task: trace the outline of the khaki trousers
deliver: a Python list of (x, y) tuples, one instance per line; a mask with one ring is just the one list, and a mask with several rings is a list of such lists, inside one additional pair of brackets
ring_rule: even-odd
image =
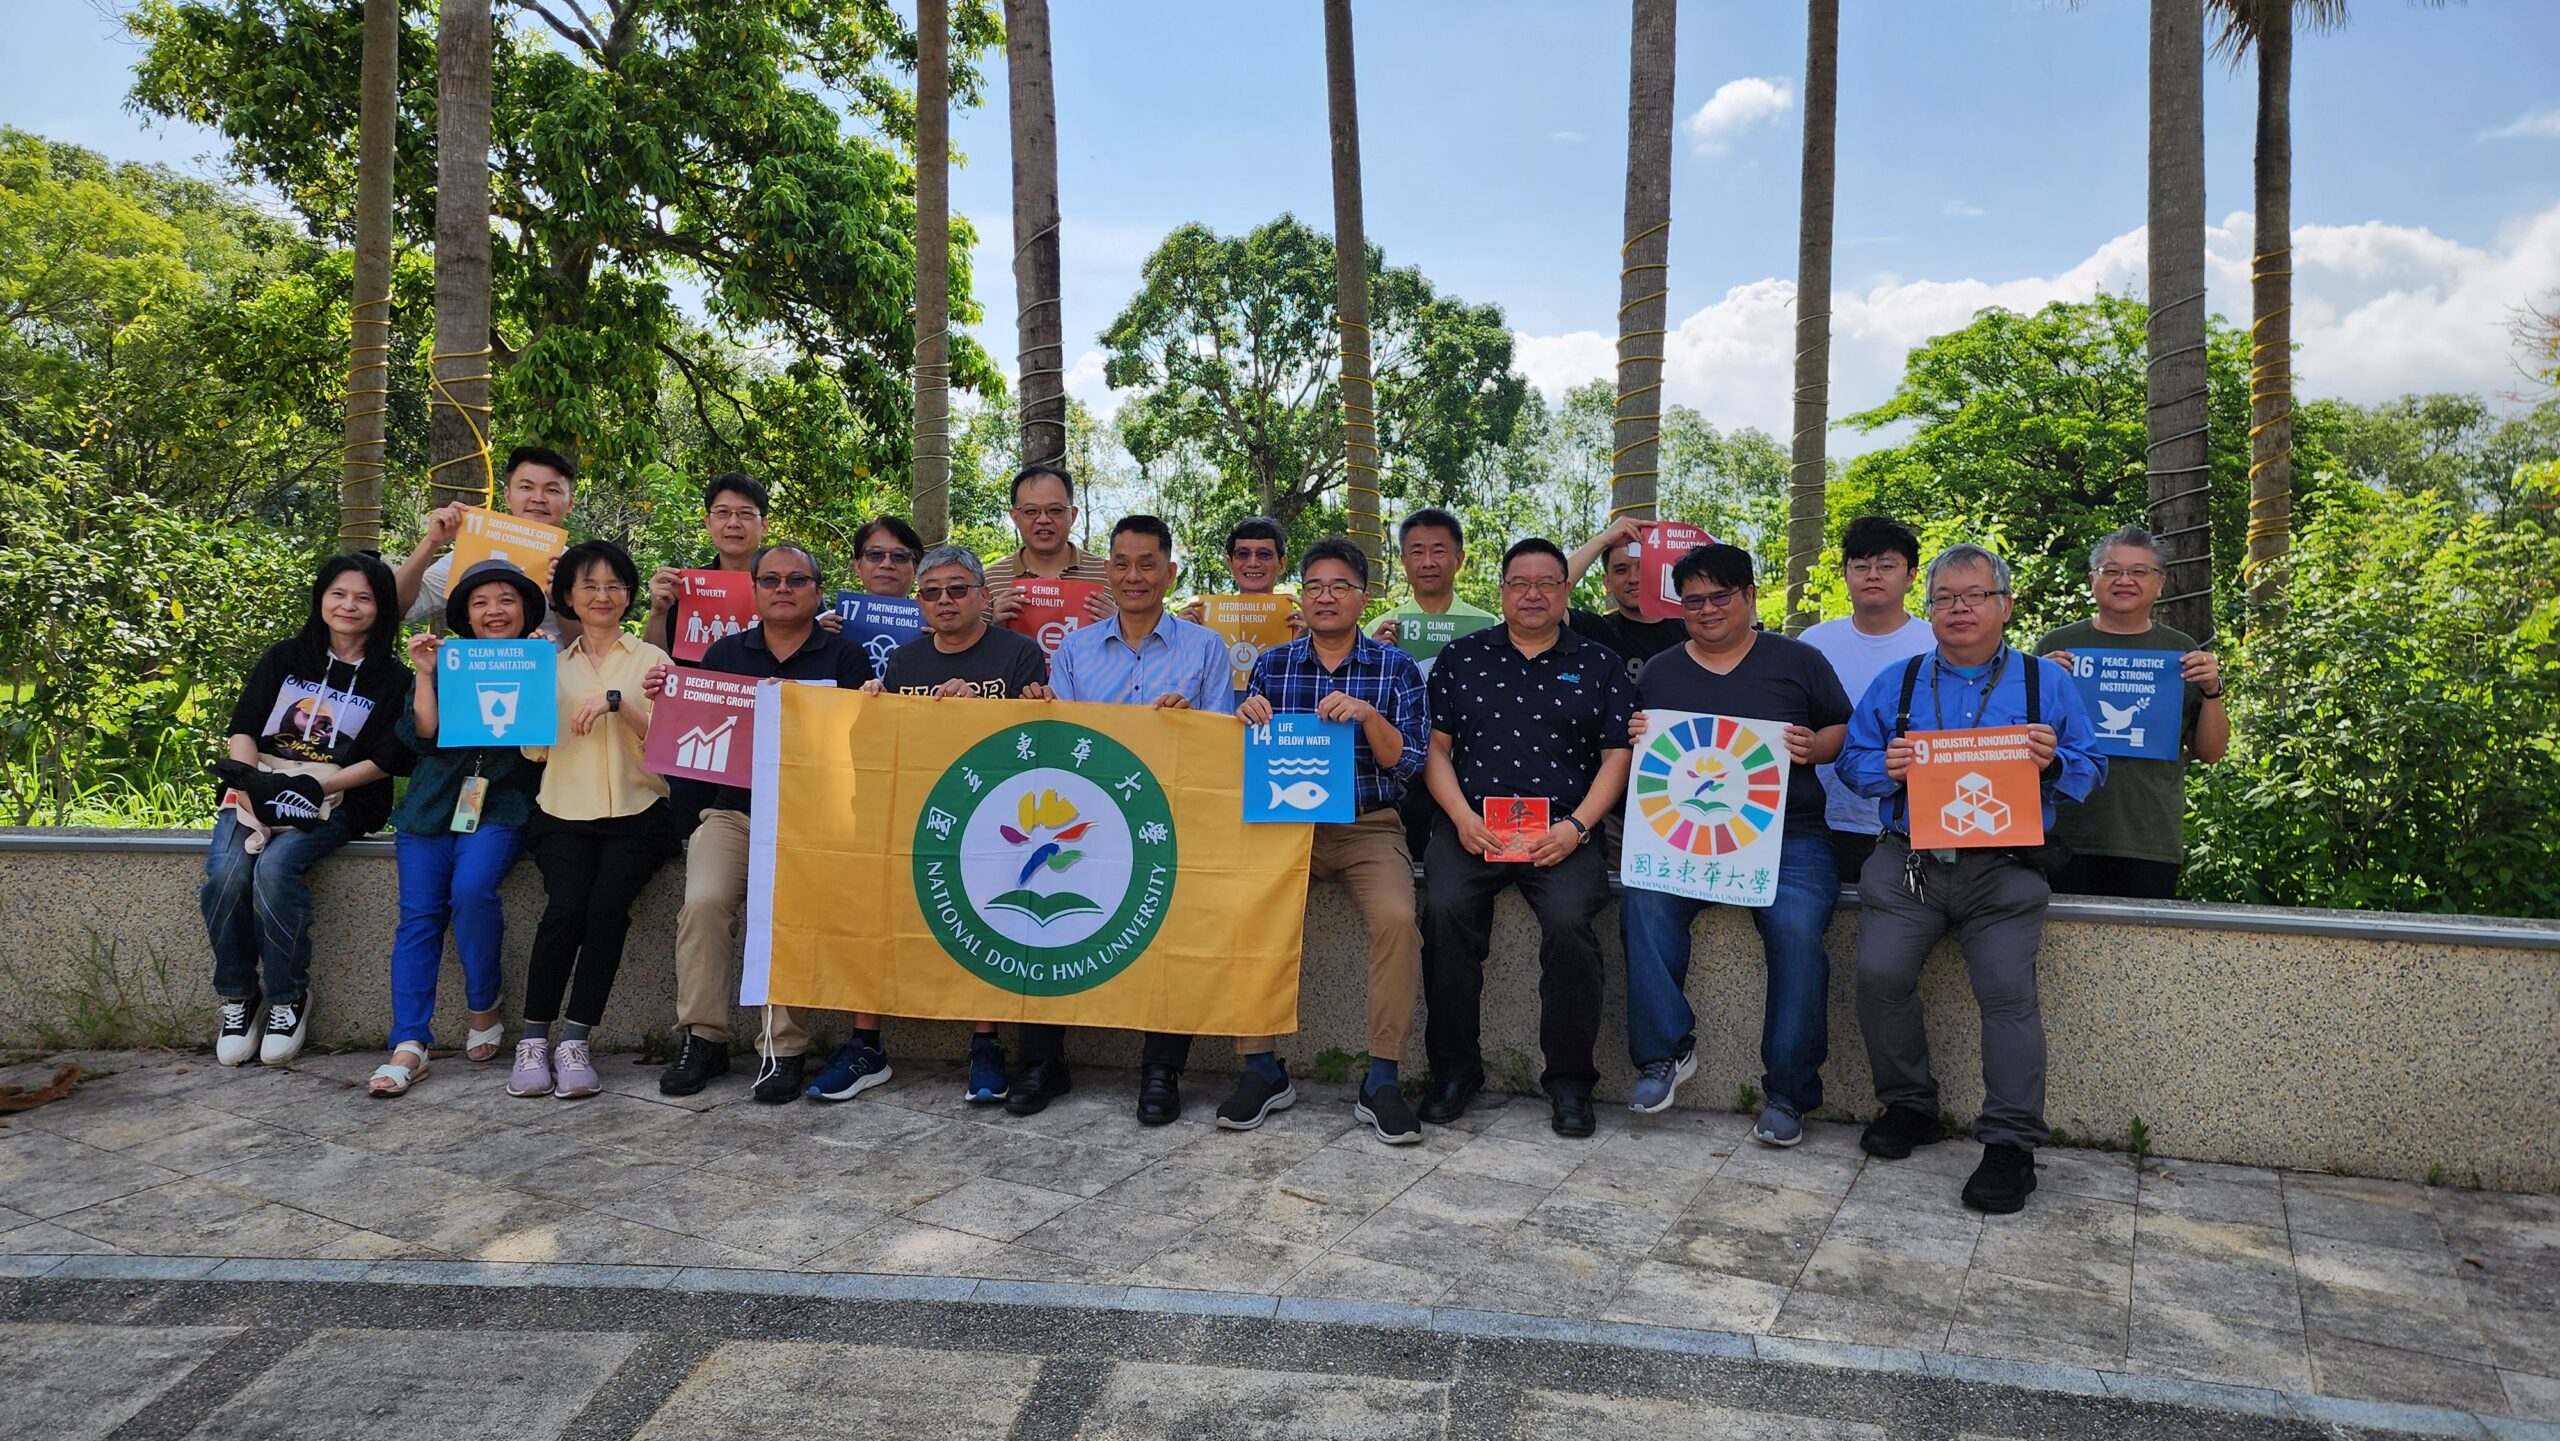
[[(708, 808), (687, 845), (685, 893), (677, 924), (677, 1026), (697, 1037), (726, 1044), (731, 1038), (730, 1018), (737, 989), (735, 979), (748, 870), (749, 815), (738, 811)], [(756, 1037), (759, 1053), (785, 1057), (801, 1055), (809, 1045), (806, 1025), (787, 1006), (769, 1006), (770, 1051), (763, 1035)]]
[[(1370, 1055), (1377, 1060), (1402, 1061), (1409, 1041), (1421, 971), (1422, 938), (1417, 921), (1413, 873), (1404, 820), (1393, 806), (1372, 811), (1347, 824), (1318, 824), (1313, 829), (1311, 876), (1340, 880), (1362, 913), (1370, 939), (1366, 1008)], [(1274, 1050), (1273, 1037), (1238, 1037), (1235, 1043), (1239, 1056)]]

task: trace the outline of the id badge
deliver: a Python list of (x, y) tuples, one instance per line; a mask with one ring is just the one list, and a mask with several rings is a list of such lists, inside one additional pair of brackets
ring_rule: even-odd
[(451, 822), (450, 830), (456, 834), (472, 834), (478, 829), (489, 782), (486, 777), (476, 774), (463, 780)]

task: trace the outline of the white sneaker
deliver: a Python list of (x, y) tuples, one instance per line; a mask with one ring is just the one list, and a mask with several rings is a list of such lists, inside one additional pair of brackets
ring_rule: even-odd
[(295, 1003), (271, 1005), (268, 1009), (264, 1036), (259, 1045), (259, 1060), (266, 1066), (288, 1065), (297, 1057), (305, 1042), (311, 1003), (307, 996)]
[(241, 1066), (256, 1058), (260, 1047), (261, 1013), (254, 997), (236, 1000), (222, 1000), (219, 1009), (219, 1022), (215, 1051), (217, 1062), (226, 1067)]

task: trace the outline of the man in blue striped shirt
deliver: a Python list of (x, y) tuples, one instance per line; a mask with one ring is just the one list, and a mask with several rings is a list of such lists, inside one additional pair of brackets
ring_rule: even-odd
[[(1131, 514), (1113, 528), (1107, 562), (1109, 594), (1119, 609), (1115, 620), (1079, 628), (1067, 635), (1050, 661), (1050, 686), (1057, 700), (1234, 713), (1231, 664), (1225, 640), (1215, 632), (1167, 613), (1163, 602), (1177, 575), (1171, 529), (1157, 516)], [(1023, 1067), (1007, 1095), (1006, 1108), (1012, 1115), (1033, 1115), (1071, 1088), (1061, 1026), (1026, 1024), (1019, 1029)], [(1144, 1037), (1138, 1117), (1146, 1125), (1164, 1125), (1179, 1118), (1179, 1077), (1189, 1055), (1191, 1036), (1149, 1032)]]
[[(1311, 545), (1302, 564), (1302, 608), (1309, 634), (1266, 651), (1255, 662), (1237, 717), (1248, 725), (1266, 724), (1275, 713), (1306, 713), (1354, 725), (1355, 821), (1314, 826), (1311, 874), (1340, 879), (1361, 910), (1369, 935), (1367, 1010), (1371, 1060), (1354, 1113), (1390, 1145), (1419, 1142), (1420, 1129), (1399, 1088), (1398, 1069), (1412, 1027), (1423, 943), (1417, 923), (1411, 858), (1398, 805), (1405, 790), (1421, 773), (1428, 755), (1430, 722), (1419, 664), (1401, 651), (1361, 633), (1359, 623), (1368, 585), (1368, 560), (1352, 541), (1334, 536)], [(1236, 1092), (1217, 1110), (1219, 1127), (1247, 1131), (1295, 1101), (1294, 1090), (1268, 1036), (1237, 1039), (1243, 1070)]]

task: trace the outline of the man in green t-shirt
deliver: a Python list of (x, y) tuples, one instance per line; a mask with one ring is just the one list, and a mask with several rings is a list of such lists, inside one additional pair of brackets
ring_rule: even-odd
[(2178, 653), (2183, 692), (2180, 713), (2181, 754), (2175, 760), (2111, 756), (2104, 781), (2083, 803), (2058, 805), (2055, 830), (2073, 853), (2067, 868), (2053, 879), (2054, 892), (2143, 899), (2174, 899), (2183, 859), (2184, 772), (2187, 760), (2216, 763), (2226, 751), (2230, 730), (2217, 658), (2181, 631), (2153, 622), (2152, 611), (2162, 594), (2165, 572), (2157, 542), (2145, 528), (2129, 525), (2100, 540), (2091, 550), (2091, 583), (2096, 615), (2046, 634), (2036, 651), (2072, 670), (2075, 649), (2154, 650)]
[[(1456, 596), (1454, 587), (1464, 565), (1464, 535), (1461, 520), (1444, 509), (1426, 507), (1412, 512), (1399, 526), (1399, 562), (1414, 599), (1380, 617), (1372, 626), (1370, 636), (1412, 655), (1426, 680), (1446, 642), (1495, 623), (1496, 617)], [(1425, 787), (1417, 784), (1408, 789), (1402, 803), (1411, 855), (1423, 856), (1441, 811)]]

